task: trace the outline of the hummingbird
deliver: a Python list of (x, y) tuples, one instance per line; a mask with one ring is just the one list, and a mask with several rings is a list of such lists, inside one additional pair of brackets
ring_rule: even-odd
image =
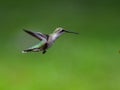
[(35, 32), (25, 29), (23, 29), (25, 32), (31, 35), (41, 41), (37, 44), (29, 48), (22, 51), (22, 53), (33, 52), (42, 52), (42, 54), (45, 54), (47, 51), (54, 43), (61, 35), (65, 33), (69, 33), (78, 34), (78, 33), (66, 30), (64, 28), (60, 27), (56, 28), (53, 32), (54, 33), (48, 34), (44, 34), (39, 32)]

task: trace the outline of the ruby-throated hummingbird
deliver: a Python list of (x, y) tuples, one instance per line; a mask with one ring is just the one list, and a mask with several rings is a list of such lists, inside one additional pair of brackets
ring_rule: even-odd
[(40, 40), (40, 42), (38, 44), (31, 47), (27, 49), (22, 51), (22, 53), (33, 52), (37, 52), (41, 51), (43, 54), (46, 53), (47, 49), (51, 47), (56, 40), (58, 38), (63, 34), (66, 32), (67, 33), (79, 34), (75, 32), (68, 31), (60, 27), (58, 28), (56, 28), (54, 32), (51, 34), (43, 34), (39, 32), (34, 32), (24, 29), (23, 30), (27, 33), (31, 35)]

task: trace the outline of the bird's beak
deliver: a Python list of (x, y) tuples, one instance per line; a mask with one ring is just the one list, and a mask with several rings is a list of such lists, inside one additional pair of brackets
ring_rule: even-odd
[(79, 34), (79, 33), (66, 30), (63, 30), (68, 33)]

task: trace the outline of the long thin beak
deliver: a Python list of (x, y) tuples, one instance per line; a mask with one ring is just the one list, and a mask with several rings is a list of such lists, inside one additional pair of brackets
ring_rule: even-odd
[(68, 33), (79, 34), (79, 33), (66, 30), (63, 30)]

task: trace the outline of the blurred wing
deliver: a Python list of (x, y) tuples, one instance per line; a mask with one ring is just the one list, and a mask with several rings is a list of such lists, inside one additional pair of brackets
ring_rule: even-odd
[(46, 39), (47, 41), (47, 35), (45, 35), (39, 32), (34, 32), (24, 29), (23, 30), (27, 33), (40, 40), (45, 40)]

